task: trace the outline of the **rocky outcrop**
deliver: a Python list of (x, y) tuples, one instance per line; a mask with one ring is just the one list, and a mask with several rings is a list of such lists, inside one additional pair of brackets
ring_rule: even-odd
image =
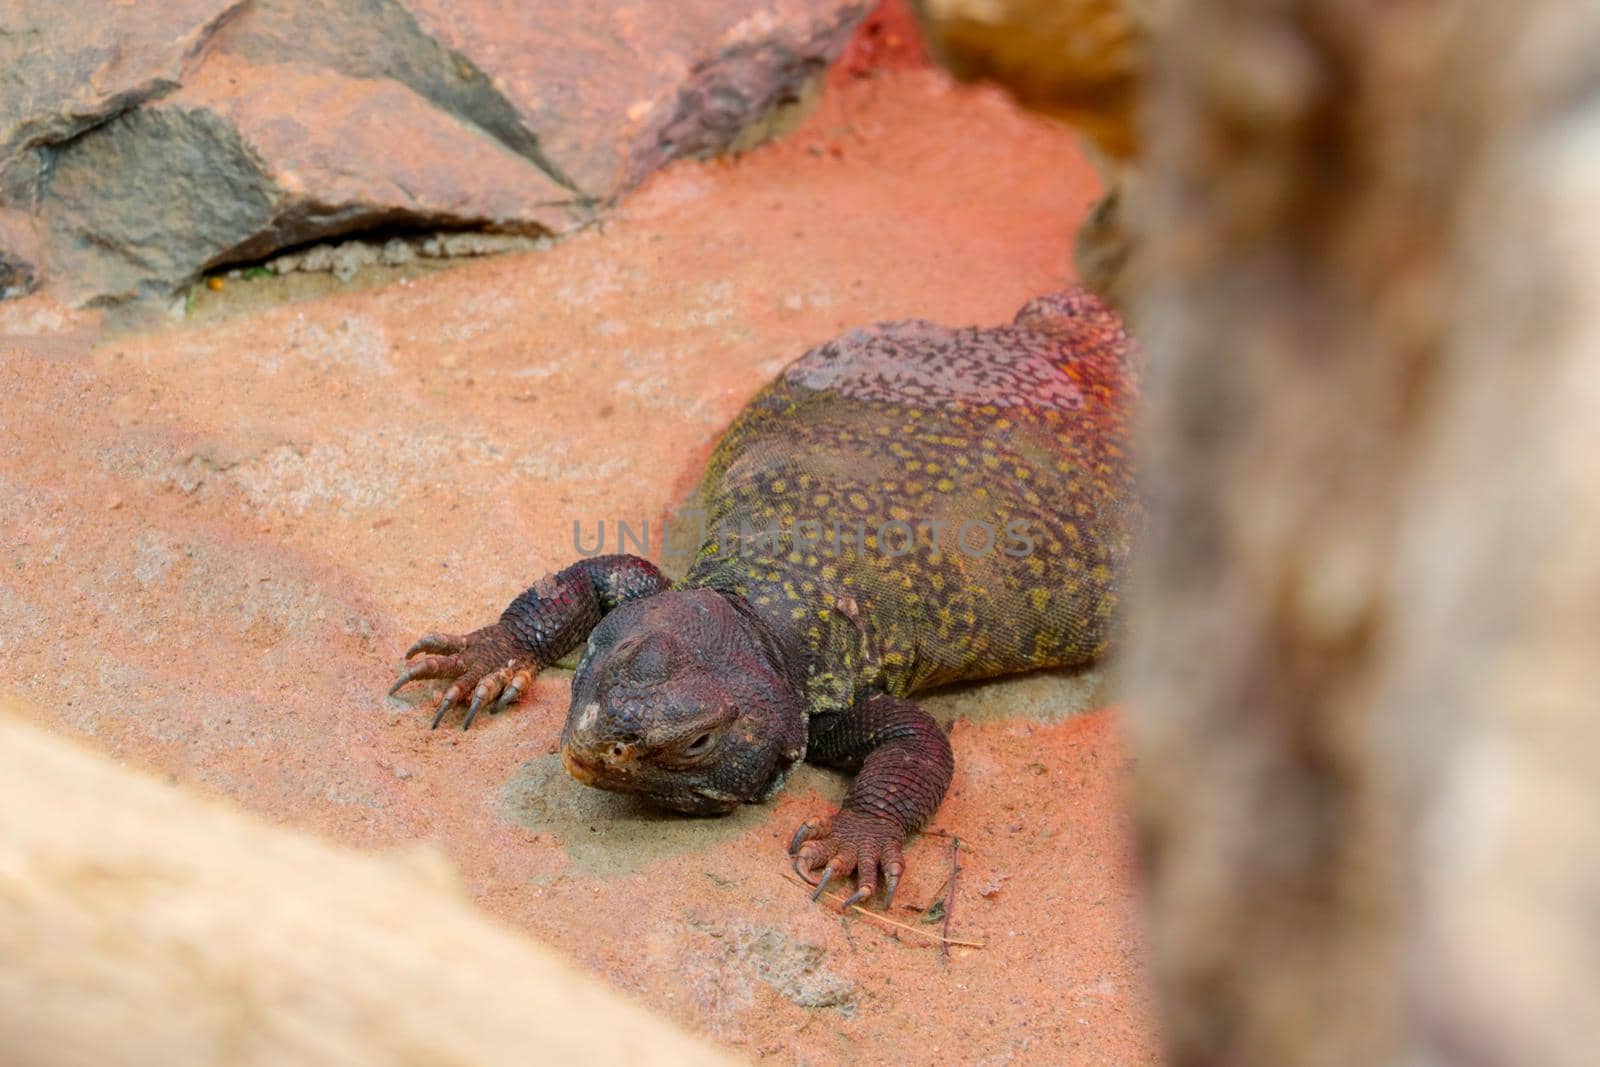
[(1172, 0), (913, 0), (935, 56), (959, 78), (996, 80), (1028, 107), (1067, 120), (1084, 135), (1086, 150), (1102, 176), (1107, 191), (1077, 235), (1074, 251), (1079, 277), (1104, 298), (1131, 315), (1137, 280), (1130, 275), (1133, 244), (1125, 222), (1126, 204), (1139, 196), (1140, 115), (1148, 92), (1149, 42), (1160, 30)]
[(36, 281), (37, 238), (30, 219), (22, 213), (0, 209), (0, 300), (22, 295), (32, 290)]
[(939, 60), (960, 78), (993, 80), (1007, 87), (1025, 106), (1064, 118), (1086, 133), (1099, 151), (1114, 160), (1134, 156), (1138, 138), (1138, 111), (1145, 92), (1145, 44), (1158, 0), (914, 0), (930, 44)]
[(80, 4), (74, 12), (63, 5), (9, 5), (0, 11), (0, 170), (21, 151), (44, 145), (61, 144), (81, 132), (179, 85), (185, 69), (226, 19), (243, 5), (244, 0), (164, 0), (162, 4), (136, 5), (103, 1)]
[(777, 106), (794, 101), (841, 48), (868, 5), (864, 0), (716, 0), (664, 15), (653, 4), (519, 5), (497, 0), (199, 0), (159, 5), (156, 14), (103, 0), (63, 14), (0, 13), (0, 296), (46, 284), (72, 304), (112, 304), (169, 294), (216, 266), (250, 261), (308, 241), (373, 229), (465, 228), (524, 234), (558, 234), (583, 224), (667, 160), (728, 149)]

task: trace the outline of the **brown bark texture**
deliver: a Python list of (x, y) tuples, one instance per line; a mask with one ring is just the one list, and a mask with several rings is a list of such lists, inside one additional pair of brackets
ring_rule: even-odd
[(1174, 5), (1154, 47), (1141, 193), (1132, 207), (1141, 288), (1137, 314), (1152, 363), (1141, 468), (1153, 515), (1132, 605), (1133, 645), (1124, 663), (1158, 982), (1174, 1064), (1592, 1063), (1600, 1001), (1600, 779), (1600, 282), (1600, 7), (1551, 0), (1378, 3), (1370, 0), (1185, 0)]

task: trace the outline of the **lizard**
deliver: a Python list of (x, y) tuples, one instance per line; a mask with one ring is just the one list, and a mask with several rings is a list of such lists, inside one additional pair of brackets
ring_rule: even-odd
[(711, 815), (770, 798), (802, 759), (856, 774), (836, 813), (803, 821), (788, 844), (796, 871), (820, 892), (832, 881), (856, 877), (845, 907), (870, 899), (881, 882), (887, 909), (904, 870), (903, 844), (938, 809), (953, 776), (954, 758), (947, 734), (913, 697), (933, 687), (1040, 668), (1085, 666), (1107, 653), (1117, 628), (1119, 590), (1140, 518), (1129, 452), (1129, 412), (1137, 398), (1139, 350), (1116, 313), (1080, 286), (1031, 300), (1004, 326), (952, 329), (919, 319), (854, 329), (794, 360), (747, 404), (715, 446), (696, 499), (704, 533), (683, 578), (674, 583), (650, 560), (627, 554), (591, 555), (539, 580), (509, 603), (497, 622), (467, 634), (427, 633), (412, 645), (390, 695), (418, 679), (448, 679), (432, 723), (461, 706), (465, 729), (485, 706), (494, 713), (520, 700), (538, 671), (587, 643), (577, 664), (560, 749), (566, 770), (586, 785), (639, 795), (668, 810)]

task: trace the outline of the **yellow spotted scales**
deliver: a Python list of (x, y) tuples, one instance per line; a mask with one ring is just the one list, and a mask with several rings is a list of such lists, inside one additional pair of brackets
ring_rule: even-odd
[(941, 684), (1039, 668), (1085, 664), (1103, 653), (1112, 637), (1121, 580), (1138, 519), (1128, 447), (1128, 413), (1136, 397), (1137, 350), (1114, 313), (1087, 291), (1075, 289), (1034, 300), (1005, 327), (952, 329), (920, 320), (857, 329), (802, 356), (745, 408), (715, 449), (693, 511), (707, 533), (680, 588), (719, 588), (744, 596), (792, 648), (806, 648), (805, 695), (811, 714), (845, 710), (873, 690), (901, 696)]

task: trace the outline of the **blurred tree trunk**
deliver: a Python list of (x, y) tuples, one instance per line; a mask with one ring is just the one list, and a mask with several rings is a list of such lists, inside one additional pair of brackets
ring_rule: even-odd
[(1144, 471), (1154, 519), (1133, 601), (1133, 646), (1125, 663), (1159, 990), (1175, 1064), (1594, 1063), (1600, 1013), (1600, 427), (1600, 5), (1543, 0), (1178, 0), (1153, 52), (1142, 198), (1133, 206), (1143, 283), (1137, 315), (1152, 359)]

